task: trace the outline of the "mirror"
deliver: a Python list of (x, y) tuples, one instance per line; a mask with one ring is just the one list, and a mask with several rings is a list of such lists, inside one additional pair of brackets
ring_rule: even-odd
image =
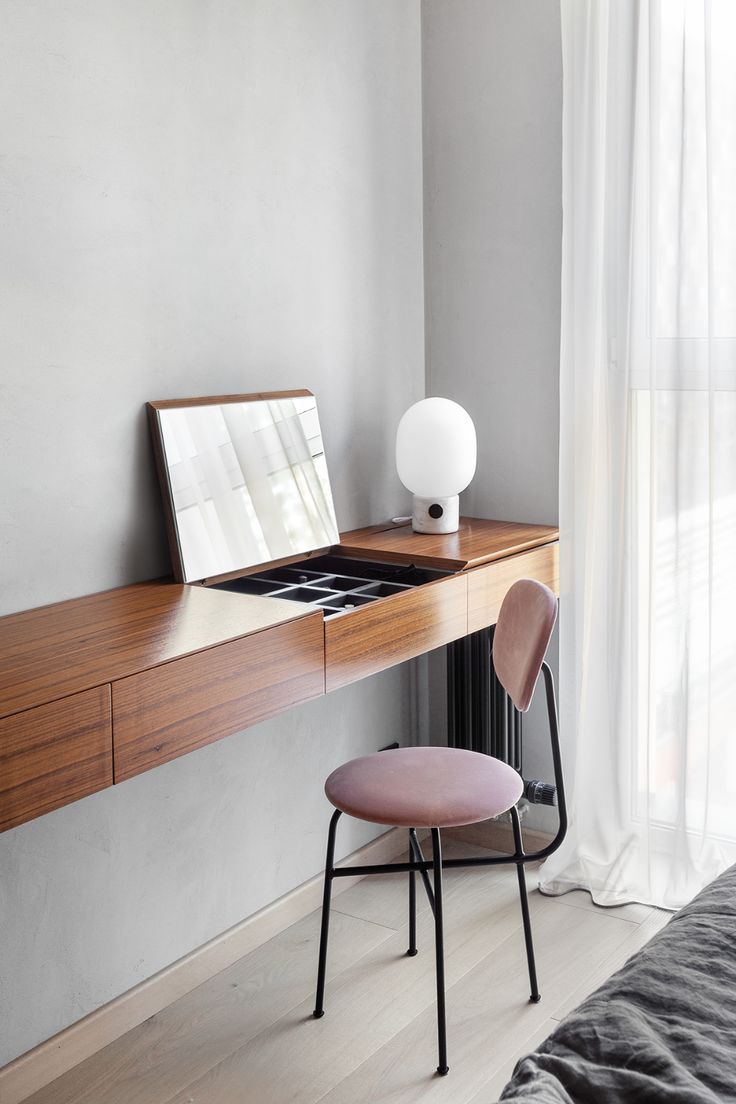
[(336, 544), (339, 538), (315, 398), (309, 391), (151, 403), (147, 404), (165, 503), (174, 570), (177, 580), (188, 582), (218, 576)]

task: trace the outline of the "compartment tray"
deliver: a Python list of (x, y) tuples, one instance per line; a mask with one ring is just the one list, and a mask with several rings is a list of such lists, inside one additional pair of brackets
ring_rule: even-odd
[(352, 610), (409, 590), (435, 579), (442, 578), (452, 573), (417, 566), (413, 564), (400, 564), (354, 559), (333, 555), (326, 555), (299, 563), (260, 571), (254, 574), (213, 584), (215, 588), (243, 593), (274, 597), (318, 605), (324, 610), (325, 619), (348, 614)]

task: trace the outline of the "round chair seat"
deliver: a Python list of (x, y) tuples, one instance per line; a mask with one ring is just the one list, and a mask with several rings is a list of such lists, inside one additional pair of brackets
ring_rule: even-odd
[(412, 747), (385, 751), (353, 760), (336, 769), (325, 782), (325, 794), (338, 810), (365, 821), (394, 826), (421, 828), (440, 828), (475, 823), (491, 818), (511, 808), (521, 796), (523, 785), (519, 774), (505, 763), (480, 753), (459, 749), (440, 747)]

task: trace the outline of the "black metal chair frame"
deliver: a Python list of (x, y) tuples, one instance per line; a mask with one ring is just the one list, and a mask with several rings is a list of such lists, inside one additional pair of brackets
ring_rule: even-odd
[(544, 662), (541, 669), (544, 678), (559, 822), (557, 833), (551, 842), (540, 850), (528, 853), (524, 852), (519, 812), (515, 805), (508, 810), (511, 819), (515, 851), (511, 855), (442, 859), (440, 828), (431, 828), (433, 855), (431, 861), (424, 857), (415, 829), (409, 829), (411, 861), (335, 868), (334, 859), (337, 824), (343, 812), (335, 810), (330, 820), (326, 858), (316, 1000), (313, 1016), (320, 1019), (323, 1015), (332, 882), (333, 878), (405, 873), (409, 874), (409, 956), (416, 956), (416, 874), (420, 875), (434, 916), (436, 964), (438, 1042), (439, 1061), (436, 1073), (443, 1075), (448, 1073), (445, 998), (443, 892), (442, 887), (442, 873), (444, 869), (516, 864), (530, 985), (530, 1002), (535, 1003), (542, 999), (538, 986), (524, 868), (524, 864), (541, 860), (552, 854), (561, 845), (567, 830), (567, 812), (559, 740), (559, 729), (553, 676), (548, 664)]

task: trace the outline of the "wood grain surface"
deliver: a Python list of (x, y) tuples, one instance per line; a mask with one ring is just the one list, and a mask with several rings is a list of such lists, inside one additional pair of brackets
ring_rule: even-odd
[(504, 596), (512, 584), (522, 578), (532, 578), (547, 585), (555, 594), (559, 594), (559, 546), (556, 542), (517, 555), (508, 557), (467, 573), (468, 591), (468, 634), (483, 628), (495, 624)]
[(339, 550), (350, 555), (440, 567), (458, 573), (359, 608), (323, 623), (322, 613), (294, 602), (161, 581), (137, 584), (0, 618), (0, 701), (2, 826), (9, 827), (111, 783), (110, 684), (114, 684), (112, 717), (115, 781), (129, 777), (305, 700), (383, 670), (494, 622), (507, 588), (518, 578), (535, 577), (557, 590), (557, 529), (463, 518), (459, 533), (442, 536), (414, 534), (409, 526), (376, 526), (345, 535)]
[(0, 618), (0, 717), (139, 672), (157, 665), (303, 616), (306, 610), (297, 603), (165, 582), (153, 582), (133, 585)]
[(467, 581), (464, 575), (439, 580), (409, 591), (380, 600), (325, 623), (325, 676), (327, 692), (421, 654), (467, 634)]
[(283, 391), (195, 397), (188, 397), (176, 399), (151, 401), (146, 404), (148, 408), (159, 409), (185, 408), (197, 406), (266, 401), (299, 397), (313, 397), (313, 392), (306, 389), (296, 389)]
[(277, 713), (324, 693), (324, 621), (320, 610), (299, 619), (114, 682), (112, 689), (114, 728), (114, 779), (119, 782), (263, 720)]
[(112, 742), (109, 687), (104, 685), (0, 720), (0, 832), (9, 829), (112, 784)]
[[(27, 1100), (27, 1104), (296, 1104), (488, 1104), (497, 1100), (515, 1062), (556, 1026), (556, 1020), (613, 972), (669, 920), (670, 914), (639, 906), (600, 909), (577, 891), (550, 900), (534, 889), (536, 870), (528, 872), (529, 900), (543, 1001), (529, 1005), (524, 983), (526, 964), (515, 871), (509, 866), (482, 869), (449, 869), (444, 876), (449, 921), (445, 929), (451, 1074), (446, 1078), (436, 1077), (436, 1020), (432, 916), (423, 892), (416, 898), (420, 954), (406, 959), (406, 888), (402, 877), (370, 877), (347, 890), (336, 900), (331, 922), (327, 1015), (319, 1021), (312, 1020), (314, 972), (319, 936), (319, 913), (312, 914), (219, 971), (135, 1029), (92, 1056)], [(443, 835), (443, 849), (448, 858), (489, 853)], [(11, 1094), (21, 1079), (0, 1076), (0, 1098), (14, 1104), (29, 1095)]]
[(515, 554), (522, 551), (557, 540), (560, 533), (556, 527), (461, 517), (459, 531), (451, 534), (422, 534), (413, 532), (410, 522), (400, 525), (375, 526), (342, 534), (338, 551), (343, 554), (388, 559), (398, 562), (408, 562), (460, 571)]

